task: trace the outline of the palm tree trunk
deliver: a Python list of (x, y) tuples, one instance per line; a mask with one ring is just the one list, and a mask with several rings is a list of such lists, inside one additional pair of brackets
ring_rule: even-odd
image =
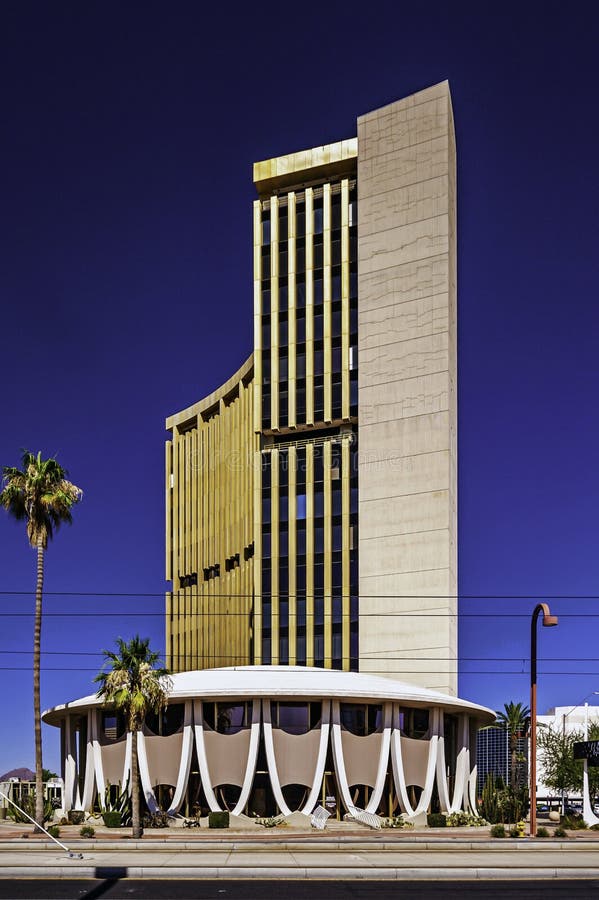
[(138, 730), (136, 725), (132, 730), (132, 758), (131, 762), (132, 782), (132, 838), (141, 838), (143, 831), (141, 826), (140, 813), (139, 780), (138, 748)]
[(37, 544), (37, 575), (34, 628), (33, 666), (34, 708), (35, 756), (35, 818), (38, 825), (43, 826), (44, 801), (43, 792), (41, 713), (40, 684), (41, 627), (42, 623), (42, 604), (44, 573), (44, 549), (41, 538)]

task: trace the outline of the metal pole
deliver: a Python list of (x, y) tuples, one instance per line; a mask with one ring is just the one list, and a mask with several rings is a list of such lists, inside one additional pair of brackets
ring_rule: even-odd
[(529, 833), (531, 837), (536, 836), (536, 740), (537, 714), (537, 634), (536, 629), (537, 621), (541, 606), (537, 606), (534, 611), (531, 622), (531, 657), (530, 670), (531, 674), (530, 689), (530, 763), (529, 767), (530, 777), (530, 804)]
[(41, 825), (40, 825), (22, 809), (9, 797), (5, 793), (0, 790), (0, 795), (12, 805), (34, 825), (41, 830), (53, 841), (64, 850), (68, 853), (69, 857), (74, 858), (82, 859), (83, 855), (79, 853), (75, 853), (69, 850), (69, 848), (54, 837)]
[(530, 826), (529, 833), (532, 837), (536, 836), (537, 819), (536, 810), (536, 769), (537, 737), (536, 731), (537, 727), (537, 621), (540, 613), (543, 612), (543, 627), (558, 625), (558, 617), (551, 615), (549, 607), (546, 603), (538, 603), (534, 610), (531, 621), (531, 646), (530, 669), (531, 678), (530, 693), (530, 706), (531, 720), (530, 724), (531, 734), (530, 744), (531, 750), (530, 769), (530, 815), (529, 820)]

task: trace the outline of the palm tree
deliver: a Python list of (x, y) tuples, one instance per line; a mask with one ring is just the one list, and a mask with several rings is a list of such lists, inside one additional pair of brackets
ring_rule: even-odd
[(118, 652), (104, 651), (105, 661), (110, 667), (109, 671), (101, 671), (94, 680), (101, 685), (97, 693), (106, 703), (112, 703), (123, 712), (127, 720), (127, 726), (132, 735), (131, 780), (132, 802), (132, 837), (137, 838), (141, 837), (143, 830), (141, 826), (139, 791), (139, 770), (137, 746), (138, 732), (142, 729), (147, 712), (157, 712), (166, 707), (172, 685), (166, 668), (154, 668), (159, 659), (159, 654), (149, 649), (149, 638), (142, 639), (137, 635), (127, 642), (120, 638), (116, 640)]
[(54, 458), (42, 459), (41, 452), (36, 455), (24, 450), (22, 454), (22, 470), (15, 467), (3, 467), (3, 487), (0, 493), (0, 504), (18, 521), (25, 521), (29, 544), (37, 550), (37, 574), (34, 631), (33, 666), (36, 791), (35, 818), (38, 825), (43, 825), (43, 789), (40, 684), (40, 666), (44, 556), (49, 541), (62, 523), (72, 523), (71, 508), (82, 498), (82, 491), (66, 479), (67, 472)]
[(530, 722), (530, 709), (521, 702), (516, 703), (510, 702), (504, 705), (504, 711), (497, 712), (496, 724), (504, 728), (508, 732), (511, 758), (510, 775), (510, 785), (514, 790), (517, 786), (518, 782), (517, 761), (518, 763), (518, 740), (527, 734)]

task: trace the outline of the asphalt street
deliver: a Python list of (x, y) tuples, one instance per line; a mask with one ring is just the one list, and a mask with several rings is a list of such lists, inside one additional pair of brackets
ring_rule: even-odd
[(0, 881), (0, 900), (272, 900), (376, 900), (461, 900), (465, 897), (494, 900), (599, 900), (599, 880), (560, 880), (511, 881), (507, 880), (394, 882), (362, 881), (325, 882), (297, 880), (253, 880), (249, 881), (207, 880), (147, 880), (110, 878), (105, 880), (25, 879)]

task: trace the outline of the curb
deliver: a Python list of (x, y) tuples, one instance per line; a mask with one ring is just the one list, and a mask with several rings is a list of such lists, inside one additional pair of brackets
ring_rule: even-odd
[(13, 866), (0, 869), (0, 880), (12, 878), (95, 879), (141, 879), (250, 880), (292, 880), (411, 881), (502, 880), (527, 880), (594, 879), (599, 877), (599, 868), (562, 868), (550, 867), (513, 869), (474, 867), (457, 867), (451, 870), (427, 869), (415, 867), (373, 867), (368, 869), (348, 867), (329, 867), (325, 869), (310, 867), (283, 868), (270, 866), (258, 869), (251, 867), (163, 867), (141, 866), (119, 867), (29, 867)]

